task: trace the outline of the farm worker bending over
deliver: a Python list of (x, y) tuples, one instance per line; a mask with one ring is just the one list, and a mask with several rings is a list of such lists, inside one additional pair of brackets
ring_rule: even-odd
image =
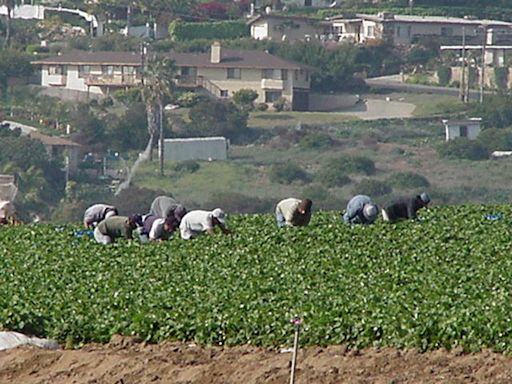
[(278, 227), (289, 226), (305, 226), (309, 224), (312, 212), (312, 201), (309, 199), (302, 200), (294, 198), (289, 198), (281, 201), (277, 204), (275, 212)]
[(212, 211), (198, 210), (194, 210), (187, 213), (183, 218), (180, 224), (181, 239), (191, 239), (205, 232), (210, 235), (214, 235), (214, 227), (218, 226), (224, 234), (229, 234), (230, 232), (225, 226), (226, 215), (222, 209), (217, 208)]
[(113, 206), (105, 204), (95, 204), (86, 209), (84, 214), (83, 223), (86, 228), (93, 228), (97, 226), (99, 222), (104, 220), (109, 217), (118, 215), (117, 209)]
[(344, 222), (348, 224), (372, 224), (376, 219), (378, 215), (378, 210), (377, 206), (368, 196), (364, 195), (355, 195), (349, 202), (347, 206), (346, 211), (343, 216)]
[(15, 215), (15, 208), (11, 201), (10, 201), (4, 200), (6, 201), (0, 201), (0, 225), (9, 224), (13, 224), (17, 222)]
[(97, 242), (103, 244), (109, 244), (115, 241), (116, 238), (132, 239), (132, 233), (138, 226), (142, 226), (142, 219), (141, 215), (132, 215), (128, 217), (124, 216), (112, 216), (107, 218), (99, 223), (94, 230), (94, 237)]
[(150, 215), (154, 215), (156, 216), (165, 218), (170, 217), (174, 217), (178, 220), (178, 224), (180, 223), (183, 217), (187, 213), (184, 206), (173, 198), (166, 196), (159, 196), (154, 199), (151, 205), (150, 210)]
[(382, 213), (384, 221), (390, 222), (394, 222), (400, 219), (415, 219), (417, 215), (417, 211), (423, 207), (427, 207), (431, 200), (429, 196), (425, 191), (419, 195), (409, 198), (399, 198), (394, 202), (382, 209)]
[(167, 240), (178, 227), (179, 225), (178, 221), (173, 217), (169, 217), (165, 218), (156, 216), (151, 214), (149, 215), (143, 216), (143, 226), (140, 228), (142, 229), (140, 235), (141, 242)]

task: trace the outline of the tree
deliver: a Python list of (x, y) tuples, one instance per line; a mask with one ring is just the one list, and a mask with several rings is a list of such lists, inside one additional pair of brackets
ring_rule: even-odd
[(242, 110), (251, 111), (254, 107), (253, 103), (258, 98), (258, 94), (255, 90), (249, 89), (240, 89), (234, 93), (232, 98), (234, 103), (240, 107)]
[(167, 58), (163, 57), (158, 58), (154, 56), (147, 64), (144, 70), (144, 84), (142, 90), (142, 96), (146, 108), (148, 132), (150, 136), (150, 159), (152, 159), (152, 149), (154, 142), (154, 138), (158, 135), (160, 139), (160, 146), (159, 150), (160, 160), (160, 174), (163, 175), (163, 159), (164, 155), (163, 136), (163, 117), (164, 99), (171, 96), (173, 92), (176, 69), (174, 62)]
[(19, 2), (16, 0), (0, 0), (0, 5), (5, 6), (7, 9), (6, 24), (6, 30), (4, 44), (4, 48), (10, 46), (11, 28), (12, 12), (14, 8)]
[(239, 110), (233, 103), (219, 100), (207, 100), (199, 103), (190, 109), (189, 114), (190, 123), (186, 126), (189, 134), (202, 137), (221, 135), (235, 141), (237, 137), (245, 132), (247, 128), (247, 120), (248, 116), (247, 112)]

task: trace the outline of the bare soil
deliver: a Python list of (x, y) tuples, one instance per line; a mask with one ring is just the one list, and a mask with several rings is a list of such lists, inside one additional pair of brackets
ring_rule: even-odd
[[(285, 384), (290, 382), (290, 369), (291, 353), (282, 351), (245, 346), (231, 348), (213, 347), (203, 347), (192, 344), (168, 343), (153, 345), (142, 343), (132, 338), (114, 336), (108, 345), (90, 344), (78, 350), (43, 350), (32, 347), (22, 347), (0, 352), (0, 383), (49, 384), (69, 384), (102, 383), (117, 384), (146, 383), (205, 384), (215, 383), (258, 384), (262, 383)], [(414, 350), (380, 349), (349, 350), (343, 346), (305, 348), (299, 351), (297, 363), (296, 384), (307, 383), (325, 384), (330, 383), (406, 384), (417, 383), (512, 383), (512, 358), (489, 351), (467, 354), (457, 351), (440, 350), (424, 353)]]

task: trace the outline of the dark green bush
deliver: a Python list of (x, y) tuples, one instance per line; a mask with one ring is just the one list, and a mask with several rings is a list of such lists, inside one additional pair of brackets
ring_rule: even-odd
[(496, 151), (503, 151), (512, 150), (512, 129), (506, 129), (491, 128), (482, 130), (478, 137), (478, 141), (482, 143), (489, 152)]
[(450, 83), (451, 75), (451, 68), (447, 66), (440, 66), (437, 71), (438, 80), (440, 85), (445, 86), (449, 84)]
[(376, 169), (373, 160), (363, 156), (349, 155), (342, 155), (340, 157), (328, 160), (326, 164), (329, 167), (335, 167), (341, 171), (345, 174), (360, 174), (371, 175), (375, 173)]
[(508, 77), (508, 73), (509, 71), (508, 67), (496, 67), (494, 70), (496, 87), (501, 90), (503, 90), (507, 88)]
[(438, 146), (437, 150), (439, 155), (444, 158), (457, 159), (479, 160), (483, 160), (489, 158), (489, 152), (485, 146), (481, 142), (474, 140), (470, 140), (464, 137), (460, 137), (453, 140), (448, 141)]
[(175, 164), (172, 168), (175, 172), (183, 174), (188, 173), (193, 173), (199, 170), (201, 165), (197, 162), (193, 160), (187, 160), (185, 161), (181, 161)]
[(189, 108), (193, 107), (199, 103), (200, 102), (205, 101), (207, 100), (207, 96), (194, 92), (184, 92), (177, 98), (177, 102), (181, 107), (185, 108)]
[(325, 133), (313, 133), (305, 136), (301, 139), (299, 143), (299, 147), (303, 149), (324, 149), (332, 147), (336, 143), (329, 134)]
[(264, 103), (258, 103), (256, 107), (257, 110), (263, 112), (263, 111), (267, 111), (269, 107), (268, 108), (268, 104)]
[(362, 179), (356, 186), (353, 190), (353, 194), (363, 194), (371, 196), (381, 196), (386, 195), (392, 192), (392, 187), (385, 182), (373, 179)]
[(298, 180), (304, 182), (310, 182), (310, 176), (300, 167), (292, 163), (284, 163), (282, 164), (277, 164), (272, 166), (270, 170), (269, 176), (271, 181), (274, 182), (284, 184), (289, 184), (293, 182)]
[(178, 20), (174, 20), (169, 25), (169, 33), (172, 39), (178, 41), (197, 39), (207, 37), (211, 39), (236, 39), (247, 36), (250, 36), (249, 28), (244, 21), (230, 21), (208, 22), (186, 22)]
[(387, 178), (386, 183), (397, 189), (411, 189), (416, 188), (429, 187), (430, 183), (427, 178), (423, 176), (413, 172), (398, 172), (393, 174)]
[(340, 163), (335, 163), (331, 164), (324, 165), (316, 175), (316, 180), (328, 187), (340, 187), (345, 185), (351, 182), (351, 179), (347, 176), (343, 167)]

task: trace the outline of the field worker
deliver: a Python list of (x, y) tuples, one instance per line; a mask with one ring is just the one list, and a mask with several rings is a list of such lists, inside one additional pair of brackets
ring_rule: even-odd
[(143, 217), (143, 224), (140, 235), (141, 242), (156, 241), (167, 240), (172, 234), (179, 226), (177, 219), (173, 217), (164, 218), (153, 215), (147, 215)]
[(214, 227), (219, 227), (224, 234), (228, 234), (231, 232), (225, 227), (226, 215), (222, 209), (217, 208), (212, 211), (198, 210), (194, 210), (187, 213), (183, 218), (180, 224), (181, 239), (191, 239), (205, 232), (210, 235), (214, 235)]
[(149, 214), (165, 218), (174, 216), (178, 220), (178, 224), (182, 220), (183, 216), (187, 213), (185, 208), (182, 204), (171, 197), (165, 196), (159, 196), (154, 199), (151, 205)]
[(345, 212), (343, 216), (344, 222), (348, 224), (372, 224), (376, 219), (378, 215), (378, 208), (376, 204), (371, 200), (371, 198), (365, 195), (356, 195), (349, 201)]
[(417, 216), (417, 211), (423, 207), (427, 207), (431, 200), (429, 196), (426, 192), (422, 192), (422, 193), (413, 197), (409, 198), (399, 198), (394, 202), (382, 209), (382, 213), (384, 221), (391, 222), (395, 222), (400, 219), (415, 219)]
[(289, 226), (305, 226), (309, 224), (312, 212), (312, 201), (309, 199), (302, 200), (294, 198), (289, 198), (281, 201), (277, 204), (275, 212), (278, 227)]
[(4, 200), (6, 201), (0, 201), (0, 225), (9, 224), (13, 224), (17, 223), (17, 221), (15, 215), (15, 208), (12, 202), (10, 201)]
[(113, 242), (118, 238), (132, 239), (132, 234), (135, 229), (143, 225), (141, 215), (133, 215), (129, 216), (112, 216), (107, 218), (99, 223), (94, 230), (94, 237), (97, 242), (103, 244), (109, 244)]
[(86, 228), (93, 228), (97, 226), (99, 222), (104, 220), (109, 217), (118, 215), (118, 211), (114, 206), (105, 204), (95, 204), (86, 209), (84, 213), (83, 223)]

